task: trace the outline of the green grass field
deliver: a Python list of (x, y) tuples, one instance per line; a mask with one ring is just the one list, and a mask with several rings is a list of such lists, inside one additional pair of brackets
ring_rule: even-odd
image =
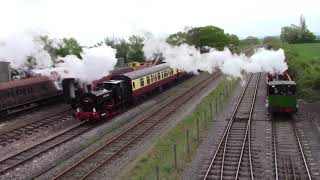
[(289, 67), (289, 72), (292, 77), (297, 83), (297, 93), (298, 97), (310, 101), (320, 101), (320, 43), (311, 43), (309, 44), (293, 44), (285, 45), (285, 49), (286, 57)]
[(297, 53), (298, 53), (299, 57), (306, 59), (315, 59), (315, 58), (320, 60), (320, 43), (309, 43), (307, 44), (292, 44), (286, 45), (287, 47), (288, 48)]

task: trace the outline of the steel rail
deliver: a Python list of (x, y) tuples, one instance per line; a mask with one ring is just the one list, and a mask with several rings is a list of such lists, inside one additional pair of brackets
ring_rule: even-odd
[[(131, 127), (127, 129), (106, 143), (90, 154), (68, 168), (53, 178), (54, 179), (62, 179), (66, 174), (70, 172), (82, 163), (89, 159), (96, 154), (101, 151), (105, 148), (111, 145), (122, 137), (126, 134), (128, 134), (144, 122), (147, 122), (148, 119), (153, 116), (160, 112), (167, 106), (175, 102), (181, 98), (181, 97), (185, 96), (189, 93), (191, 93), (191, 95), (186, 97), (185, 100), (184, 100), (174, 107), (180, 107), (178, 106), (189, 100), (189, 98), (205, 87), (211, 82), (217, 78), (220, 77), (220, 73), (216, 73), (214, 76), (200, 82), (195, 85), (182, 94), (178, 96), (172, 100), (167, 103), (166, 103), (159, 108), (154, 112), (143, 118), (136, 123)], [(79, 179), (85, 179), (102, 166), (104, 165), (112, 159), (117, 155), (119, 154), (137, 139), (147, 132), (166, 117), (173, 112), (174, 112), (175, 108), (170, 108), (172, 109), (168, 111), (163, 115), (156, 121), (151, 124), (147, 129), (136, 135), (128, 142), (126, 144), (122, 145), (122, 147), (100, 163), (98, 165), (83, 176)], [(192, 92), (196, 87), (201, 87), (197, 90)], [(202, 84), (202, 86), (199, 85)]]
[(310, 180), (312, 179), (311, 176), (308, 165), (307, 164), (307, 163), (303, 149), (303, 147), (302, 147), (298, 132), (294, 121), (293, 118), (291, 121), (295, 134), (299, 147), (301, 155), (303, 159), (304, 165), (307, 172), (308, 178)]
[(8, 143), (10, 139), (18, 139), (18, 138), (14, 136), (18, 136), (20, 137), (24, 134), (27, 134), (27, 132), (30, 132), (45, 126), (48, 125), (49, 125), (56, 121), (61, 121), (61, 117), (63, 117), (67, 115), (70, 111), (69, 107), (68, 109), (58, 112), (55, 113), (45, 117), (33, 122), (28, 123), (22, 126), (0, 134), (0, 140), (3, 140), (7, 142)]
[[(206, 173), (203, 179), (204, 180), (205, 180), (208, 178), (210, 170), (212, 169), (213, 164), (215, 160), (219, 150), (221, 147), (221, 146), (225, 139), (227, 140), (235, 115), (238, 110), (239, 106), (242, 101), (242, 100), (250, 82), (253, 75), (254, 74), (250, 74), (250, 76), (244, 88), (243, 89), (239, 99), (232, 113), (231, 117), (223, 134), (218, 145), (209, 165), (206, 171)], [(223, 158), (222, 163), (220, 179), (223, 179), (223, 167), (225, 151), (226, 147), (226, 143), (225, 142), (224, 147)]]
[[(302, 145), (301, 144), (301, 140), (300, 140), (298, 132), (293, 119), (291, 119), (291, 124), (293, 128), (294, 133), (299, 147), (299, 149), (303, 162), (308, 178), (310, 180), (312, 179), (308, 165), (306, 159), (303, 149)], [(280, 179), (279, 178), (278, 165), (277, 158), (277, 145), (276, 134), (275, 121), (274, 119), (272, 120), (273, 124), (273, 138), (274, 144), (273, 148), (274, 154), (275, 174), (275, 176), (276, 180)], [(296, 176), (294, 166), (291, 155), (290, 158), (290, 160), (292, 168), (293, 178), (296, 179)], [(286, 168), (285, 171), (285, 176), (289, 176), (287, 174)], [(284, 162), (284, 159), (283, 160)]]
[(276, 131), (274, 119), (272, 119), (273, 137), (273, 145), (274, 157), (275, 173), (276, 180), (280, 179), (279, 178), (278, 168), (277, 155), (277, 150), (276, 143), (277, 145), (276, 136)]
[(256, 101), (256, 97), (258, 89), (259, 82), (261, 74), (262, 73), (259, 73), (257, 78), (254, 93), (254, 95), (252, 99), (250, 110), (249, 117), (246, 129), (244, 140), (243, 142), (240, 156), (237, 169), (236, 174), (235, 180), (239, 179), (238, 178), (239, 173), (242, 159), (245, 147), (245, 145), (248, 139), (249, 160), (250, 170), (251, 175), (251, 179), (254, 180), (254, 176), (253, 171), (251, 153), (251, 133), (251, 122), (254, 109), (255, 101)]
[[(2, 165), (6, 164), (6, 161), (13, 161), (17, 159), (20, 160), (20, 161), (13, 163), (2, 169), (0, 169), (0, 174), (3, 174), (16, 167), (22, 164), (23, 164), (37, 156), (62, 144), (78, 136), (83, 133), (82, 131), (75, 134), (61, 141), (50, 146), (43, 146), (47, 143), (51, 143), (50, 142), (61, 137), (66, 134), (76, 130), (86, 123), (87, 122), (81, 122), (79, 123), (67, 130), (59, 133), (52, 137), (36, 144), (33, 146), (27, 148), (6, 158), (1, 160), (0, 163)], [(33, 153), (34, 154), (28, 157), (23, 156), (24, 153), (28, 153), (28, 151), (31, 151), (42, 146), (46, 147), (37, 152)], [(22, 157), (22, 158), (20, 157), (21, 155)]]

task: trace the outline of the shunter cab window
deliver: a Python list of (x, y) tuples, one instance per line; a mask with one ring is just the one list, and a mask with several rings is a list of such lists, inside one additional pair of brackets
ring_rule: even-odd
[(140, 78), (140, 84), (142, 88), (144, 85), (144, 78)]
[(150, 84), (150, 76), (147, 76), (147, 84)]
[(295, 93), (295, 86), (291, 85), (271, 85), (273, 86), (269, 86), (269, 94), (272, 95), (294, 95)]

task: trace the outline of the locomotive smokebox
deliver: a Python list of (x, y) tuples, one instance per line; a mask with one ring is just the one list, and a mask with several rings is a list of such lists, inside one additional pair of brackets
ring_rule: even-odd
[(65, 78), (67, 79), (63, 79), (62, 83), (64, 96), (67, 103), (71, 104), (74, 99), (76, 98), (75, 85), (75, 79), (73, 78)]

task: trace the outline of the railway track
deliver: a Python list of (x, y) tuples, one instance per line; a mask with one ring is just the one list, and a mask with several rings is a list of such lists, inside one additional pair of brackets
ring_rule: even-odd
[(85, 122), (80, 122), (72, 127), (46, 140), (35, 145), (15, 154), (0, 160), (0, 175), (2, 175), (11, 170), (13, 170), (19, 166), (46, 152), (68, 141), (86, 132), (96, 126), (93, 124), (88, 124)]
[(248, 81), (245, 86), (238, 101), (225, 130), (215, 151), (209, 163), (206, 167), (199, 179), (245, 179), (254, 179), (254, 167), (252, 162), (251, 145), (251, 123), (255, 101), (259, 83), (260, 73), (258, 74), (251, 74)]
[(163, 122), (163, 120), (177, 109), (181, 105), (187, 101), (195, 94), (205, 87), (211, 82), (220, 76), (220, 73), (216, 73), (211, 77), (196, 84), (190, 89), (185, 92), (164, 105), (160, 106), (156, 111), (140, 120), (136, 123), (119, 134), (96, 150), (73, 165), (66, 169), (55, 177), (53, 179), (84, 179), (89, 177), (118, 158), (127, 150), (129, 146), (136, 142), (147, 133), (154, 128), (158, 123)]
[(306, 180), (307, 179), (311, 180), (312, 179), (306, 158), (299, 135), (298, 131), (295, 124), (294, 119), (291, 117), (280, 118), (275, 116), (272, 120), (273, 138), (274, 165), (275, 175), (275, 180), (282, 179), (291, 179), (295, 180), (298, 179), (302, 179)]
[(0, 134), (0, 146), (5, 146), (8, 144), (20, 139), (25, 135), (30, 135), (35, 132), (38, 132), (40, 129), (47, 128), (56, 124), (63, 121), (70, 119), (71, 115), (70, 116), (71, 112), (70, 109), (68, 109), (61, 112), (56, 113), (49, 116), (47, 116), (35, 122), (31, 122), (27, 124), (17, 128), (4, 133)]

